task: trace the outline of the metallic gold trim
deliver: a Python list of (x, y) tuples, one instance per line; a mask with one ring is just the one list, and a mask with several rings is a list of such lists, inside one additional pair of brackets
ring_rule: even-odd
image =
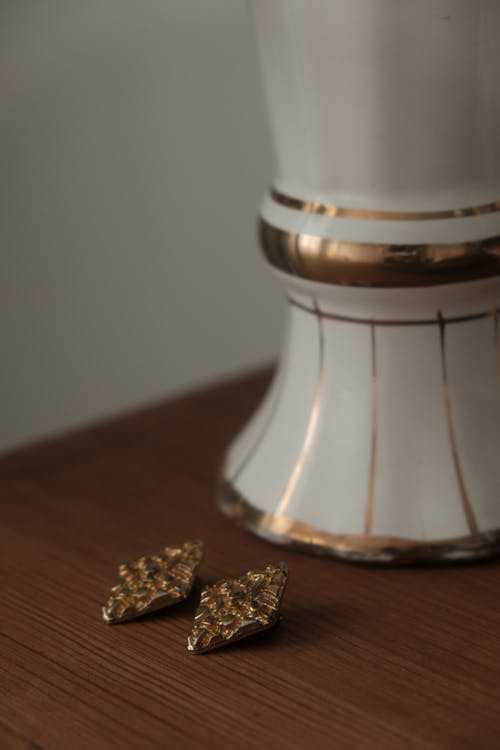
[(315, 281), (332, 284), (367, 287), (416, 287), (455, 283), (500, 275), (500, 236), (469, 242), (446, 244), (392, 244), (353, 242), (288, 231), (274, 227), (262, 218), (259, 225), (259, 235), (264, 254), (271, 265), (285, 273)]
[(278, 504), (276, 511), (276, 515), (281, 515), (285, 513), (287, 509), (299, 478), (302, 472), (305, 461), (311, 447), (318, 420), (320, 404), (322, 395), (324, 375), (324, 342), (323, 325), (322, 320), (319, 314), (319, 310), (315, 302), (315, 311), (317, 316), (318, 330), (318, 370), (313, 402), (304, 440), (298, 457)]
[(365, 511), (365, 534), (371, 534), (373, 519), (373, 509), (375, 489), (376, 463), (377, 448), (378, 396), (377, 370), (376, 361), (376, 329), (374, 323), (371, 326), (371, 424), (371, 432), (370, 463), (368, 481), (368, 488)]
[(290, 208), (310, 213), (331, 217), (358, 219), (400, 221), (427, 220), (433, 220), (459, 218), (488, 214), (500, 211), (500, 200), (476, 206), (449, 210), (419, 211), (402, 211), (370, 210), (354, 208), (346, 208), (314, 201), (306, 201), (286, 195), (274, 188), (270, 188), (270, 195), (275, 202)]
[(454, 466), (461, 497), (464, 514), (469, 528), (472, 534), (478, 534), (478, 526), (470, 498), (469, 497), (460, 462), (458, 446), (454, 426), (453, 414), (450, 391), (447, 373), (446, 350), (446, 323), (441, 313), (438, 313), (440, 343), (443, 391), (446, 416), (448, 431)]
[[(419, 326), (440, 325), (440, 319), (436, 317), (412, 320), (360, 318), (325, 312), (317, 306), (311, 308), (288, 295), (287, 300), (289, 304), (313, 315), (317, 315), (323, 319), (374, 326)], [(497, 314), (497, 307), (491, 309), (467, 315), (450, 317), (446, 318), (442, 317), (443, 322), (447, 325), (474, 321), (498, 315)]]
[(500, 530), (496, 529), (461, 537), (425, 542), (396, 537), (388, 537), (373, 535), (359, 535), (335, 534), (319, 530), (305, 523), (286, 517), (264, 512), (254, 507), (227, 481), (221, 481), (218, 488), (217, 503), (221, 510), (240, 525), (271, 542), (297, 547), (306, 551), (329, 555), (349, 561), (366, 563), (403, 564), (441, 562), (450, 562), (481, 559), (500, 553)]

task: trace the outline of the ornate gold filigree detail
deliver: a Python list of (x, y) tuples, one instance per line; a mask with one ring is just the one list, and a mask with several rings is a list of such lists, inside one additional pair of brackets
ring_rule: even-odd
[(161, 608), (181, 602), (189, 596), (203, 555), (203, 543), (199, 540), (190, 540), (179, 546), (166, 546), (161, 553), (149, 556), (142, 556), (132, 561), (119, 566), (119, 578), (111, 588), (111, 596), (101, 610), (105, 623), (112, 624), (126, 621)]
[(188, 650), (194, 653), (202, 653), (227, 644), (271, 627), (278, 621), (281, 602), (287, 582), (287, 565), (281, 562), (275, 565), (269, 564), (263, 569), (249, 571), (239, 578), (226, 578), (204, 588), (201, 595), (200, 605), (196, 613), (193, 629), (188, 639)]

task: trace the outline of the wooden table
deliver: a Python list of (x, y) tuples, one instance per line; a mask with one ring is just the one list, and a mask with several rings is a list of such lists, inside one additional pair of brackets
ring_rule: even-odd
[[(268, 382), (268, 374), (258, 374), (4, 457), (0, 463), (2, 600), (1, 611), (0, 748), (112, 748), (262, 748), (400, 749), (425, 748), (500, 749), (500, 562), (453, 567), (396, 569), (354, 566), (269, 545), (230, 523), (214, 508), (214, 477), (225, 447), (258, 402)], [(201, 571), (204, 582), (283, 558), (291, 568), (282, 624), (271, 631), (207, 655), (191, 656), (184, 648), (197, 599), (126, 625), (108, 627), (101, 620), (100, 611), (118, 562), (197, 535), (206, 541), (206, 554)]]

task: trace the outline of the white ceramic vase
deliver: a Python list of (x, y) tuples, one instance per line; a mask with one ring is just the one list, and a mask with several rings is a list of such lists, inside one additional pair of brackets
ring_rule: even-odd
[(287, 337), (277, 374), (264, 403), (227, 452), (218, 501), (226, 512), (264, 537), (355, 560), (400, 562), (481, 557), (500, 550), (500, 158), (500, 2), (488, 0), (252, 0), (277, 157), (276, 179), (262, 206), (260, 230), (265, 256), (286, 289), (289, 305)]

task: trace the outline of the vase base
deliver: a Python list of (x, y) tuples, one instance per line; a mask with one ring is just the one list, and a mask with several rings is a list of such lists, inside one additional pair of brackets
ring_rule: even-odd
[(491, 530), (461, 537), (428, 541), (420, 541), (395, 537), (368, 535), (337, 534), (317, 529), (303, 522), (257, 509), (250, 503), (227, 481), (223, 480), (219, 484), (217, 492), (217, 504), (224, 514), (241, 526), (270, 542), (297, 548), (315, 554), (332, 556), (349, 562), (375, 564), (400, 565), (466, 562), (484, 559), (500, 554), (500, 530)]

